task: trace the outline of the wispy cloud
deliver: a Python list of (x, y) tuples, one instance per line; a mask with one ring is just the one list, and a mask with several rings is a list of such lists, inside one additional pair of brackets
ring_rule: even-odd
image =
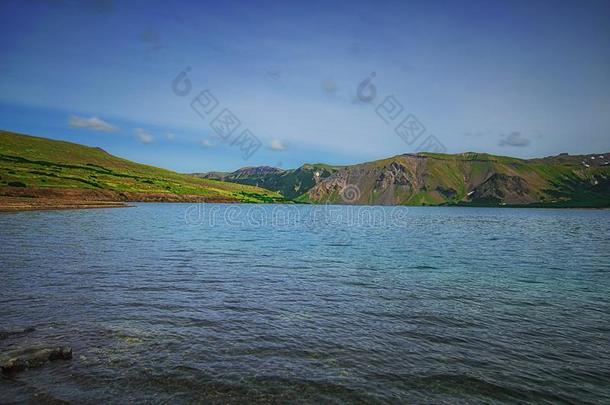
[(499, 142), (499, 146), (504, 147), (504, 146), (519, 147), (524, 147), (528, 146), (531, 142), (528, 138), (524, 137), (521, 133), (517, 131), (513, 131), (507, 135), (503, 135)]
[(481, 137), (488, 136), (490, 135), (490, 131), (469, 131), (462, 133), (463, 136), (468, 137)]
[(140, 143), (145, 144), (149, 144), (153, 142), (154, 142), (154, 136), (147, 131), (141, 128), (136, 128), (135, 133), (136, 138)]
[(118, 128), (96, 117), (92, 117), (88, 118), (71, 115), (68, 120), (68, 123), (71, 128), (82, 128), (96, 131), (109, 132), (114, 132), (118, 130)]
[(88, 2), (83, 2), (83, 4), (89, 7), (90, 11), (97, 13), (104, 14), (113, 12), (115, 9), (113, 0), (95, 0)]
[(274, 151), (282, 151), (286, 150), (287, 147), (285, 143), (277, 139), (272, 139), (268, 148)]
[(205, 148), (210, 148), (214, 146), (214, 145), (210, 140), (206, 139), (200, 141), (201, 146), (203, 146)]
[(336, 93), (338, 89), (338, 87), (335, 81), (330, 79), (327, 79), (322, 82), (322, 87), (325, 92), (332, 95)]
[(149, 49), (155, 50), (159, 50), (163, 48), (161, 41), (161, 37), (158, 31), (151, 28), (147, 28), (147, 29), (141, 32), (138, 36), (138, 38), (142, 43), (147, 44), (153, 46)]
[(280, 80), (282, 75), (280, 70), (267, 70), (265, 74), (266, 77), (271, 79), (274, 80)]
[(170, 132), (167, 132), (165, 136), (167, 140), (171, 141), (175, 140), (175, 134)]
[(158, 45), (160, 42), (160, 37), (159, 33), (155, 30), (151, 28), (148, 28), (140, 33), (138, 36), (139, 40), (145, 43), (148, 43), (154, 45)]

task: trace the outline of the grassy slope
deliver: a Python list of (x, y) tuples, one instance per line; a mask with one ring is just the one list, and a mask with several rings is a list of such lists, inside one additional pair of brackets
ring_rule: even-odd
[[(456, 155), (442, 155), (430, 161), (432, 167), (439, 166), (454, 167), (457, 172), (466, 174), (469, 179), (469, 184), (460, 179), (456, 179), (455, 185), (459, 187), (464, 186), (468, 188), (481, 182), (485, 176), (495, 173), (519, 177), (525, 180), (530, 190), (529, 194), (538, 201), (529, 204), (547, 206), (568, 207), (572, 206), (587, 207), (601, 207), (610, 205), (610, 190), (603, 180), (610, 175), (610, 167), (594, 166), (587, 168), (583, 166), (582, 161), (590, 161), (588, 156), (561, 156), (527, 160), (503, 156), (468, 153)], [(447, 183), (448, 175), (446, 172), (433, 179), (439, 183)], [(458, 202), (467, 196), (460, 192), (453, 202)], [(446, 161), (452, 161), (448, 166)]]
[(101, 149), (84, 146), (72, 143), (0, 131), (0, 187), (23, 184), (27, 187), (76, 188), (111, 190), (121, 192), (157, 193), (183, 195), (195, 195), (218, 200), (231, 200), (247, 202), (267, 202), (281, 200), (279, 194), (255, 187), (198, 178), (146, 165), (136, 163), (110, 155)]
[[(501, 201), (469, 201), (467, 194), (478, 187), (494, 174), (520, 178), (527, 184), (528, 190), (525, 196), (516, 196), (524, 200), (513, 204), (522, 205), (597, 207), (610, 206), (610, 167), (594, 166), (587, 168), (581, 162), (585, 160), (590, 163), (590, 156), (564, 156), (527, 160), (479, 153), (443, 154), (420, 153), (426, 162), (416, 167), (413, 156), (401, 155), (390, 158), (347, 167), (348, 183), (357, 185), (363, 197), (358, 203), (371, 204), (383, 203), (381, 199), (384, 191), (377, 188), (376, 180), (393, 162), (408, 167), (414, 181), (419, 183), (418, 188), (412, 190), (407, 187), (395, 187), (389, 191), (394, 193), (395, 203), (409, 205), (435, 205), (460, 204), (498, 205)], [(307, 193), (297, 199), (303, 202), (332, 202), (341, 203), (341, 196), (335, 191), (323, 194), (322, 200), (312, 200)], [(444, 195), (438, 190), (449, 190), (453, 195)]]

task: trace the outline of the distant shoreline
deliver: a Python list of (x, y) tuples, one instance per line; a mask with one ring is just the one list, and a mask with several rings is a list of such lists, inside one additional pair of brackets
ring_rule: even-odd
[(149, 193), (119, 192), (111, 190), (103, 190), (68, 188), (11, 187), (0, 187), (0, 212), (8, 212), (42, 210), (84, 209), (97, 208), (115, 208), (128, 207), (130, 202), (180, 202), (189, 203), (208, 202), (231, 203), (239, 201), (214, 198), (206, 198), (194, 195), (179, 195), (168, 193)]
[(0, 212), (16, 212), (27, 211), (50, 210), (88, 209), (99, 208), (119, 208), (128, 207), (129, 205), (123, 202), (101, 201), (81, 201), (61, 200), (41, 198), (0, 197)]
[[(176, 200), (168, 197), (167, 199), (149, 199), (122, 201), (103, 200), (105, 201), (70, 198), (57, 198), (40, 196), (32, 197), (25, 197), (0, 195), (0, 213), (11, 212), (36, 211), (62, 210), (85, 209), (112, 208), (123, 208), (134, 207), (129, 203), (188, 203), (193, 204), (197, 203), (220, 204), (254, 204), (252, 203), (243, 203), (236, 201), (228, 201)], [(501, 206), (467, 205), (381, 205), (355, 204), (328, 204), (335, 206), (343, 205), (353, 207), (387, 207), (430, 208), (488, 208), (545, 209), (594, 210), (610, 210), (610, 207), (547, 206), (533, 205), (505, 205)], [(317, 206), (325, 204), (295, 204), (298, 205), (308, 205)], [(265, 205), (273, 205), (282, 203), (266, 203)], [(253, 203), (257, 205), (262, 203)]]

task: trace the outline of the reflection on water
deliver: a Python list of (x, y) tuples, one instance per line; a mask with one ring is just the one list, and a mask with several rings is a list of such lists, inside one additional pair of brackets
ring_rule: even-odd
[(356, 207), (339, 207), (336, 216), (314, 214), (312, 206), (290, 207), (296, 219), (284, 224), (269, 219), (278, 206), (256, 206), (259, 222), (239, 221), (248, 211), (236, 209), (233, 223), (225, 220), (228, 211), (240, 206), (215, 205), (195, 221), (186, 204), (139, 204), (135, 208), (2, 214), (0, 220), (0, 331), (34, 330), (0, 336), (2, 352), (21, 347), (52, 344), (73, 346), (74, 358), (0, 379), (1, 401), (63, 400), (67, 401), (238, 402), (351, 402), (570, 401), (609, 402), (607, 383), (610, 373), (610, 211), (452, 208), (379, 208), (383, 221), (348, 221)]

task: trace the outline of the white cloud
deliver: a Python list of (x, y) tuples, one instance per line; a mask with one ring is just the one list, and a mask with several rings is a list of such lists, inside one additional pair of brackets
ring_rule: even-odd
[(138, 141), (142, 143), (143, 144), (149, 144), (153, 142), (154, 140), (154, 136), (147, 131), (141, 128), (137, 128), (135, 131), (135, 135)]
[(271, 140), (269, 147), (271, 150), (278, 151), (282, 151), (286, 150), (286, 144), (281, 141), (277, 139), (272, 139), (274, 140)]
[(96, 131), (109, 132), (114, 132), (118, 130), (118, 128), (96, 117), (92, 117), (88, 118), (71, 115), (68, 120), (68, 123), (71, 128), (83, 128), (92, 130)]
[(205, 139), (200, 142), (200, 144), (205, 148), (209, 148), (214, 146), (212, 142), (210, 140), (206, 139)]
[(167, 140), (172, 141), (175, 139), (175, 134), (170, 132), (168, 132), (167, 134), (166, 132), (166, 136), (165, 134)]

